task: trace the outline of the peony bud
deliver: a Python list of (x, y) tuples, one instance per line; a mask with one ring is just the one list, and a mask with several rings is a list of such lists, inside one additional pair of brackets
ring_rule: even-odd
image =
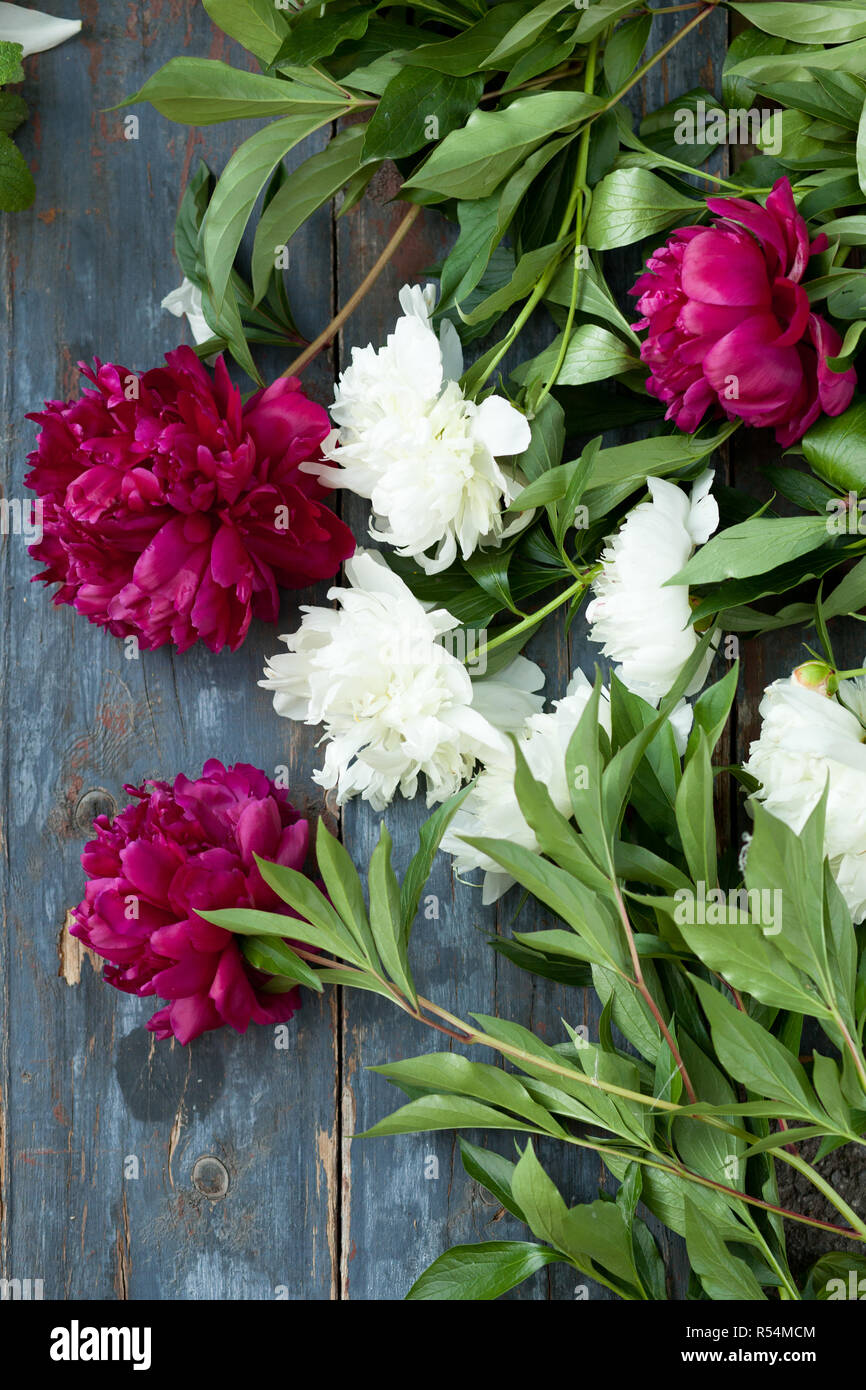
[(835, 695), (838, 688), (838, 678), (834, 669), (825, 662), (818, 660), (813, 660), (802, 664), (793, 671), (793, 679), (800, 685), (821, 695), (828, 697)]

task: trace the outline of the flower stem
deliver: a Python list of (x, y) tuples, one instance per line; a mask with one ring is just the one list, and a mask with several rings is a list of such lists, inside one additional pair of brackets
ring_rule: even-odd
[(471, 653), (471, 658), (475, 663), (490, 652), (516, 637), (533, 629), (546, 617), (571, 598), (583, 592), (590, 582), (595, 568), (578, 576), (574, 583), (545, 605), (526, 617), (522, 621), (485, 643), (476, 651)]
[(647, 1005), (669, 1049), (680, 1074), (687, 1094), (692, 1104), (698, 1103), (698, 1098), (677, 1045), (645, 980), (630, 920), (615, 873), (612, 856), (609, 856), (612, 874), (611, 882), (620, 917), (624, 928), (635, 977), (633, 984)]
[[(564, 220), (566, 228), (573, 217), (575, 221), (572, 257), (572, 283), (566, 323), (562, 333), (560, 345), (555, 364), (541, 392), (533, 404), (536, 413), (558, 378), (568, 349), (578, 298), (581, 256), (583, 252), (582, 239), (585, 218), (591, 199), (591, 193), (586, 183), (589, 147), (592, 127), (588, 124), (582, 130), (579, 138), (577, 163), (572, 193)], [(584, 89), (585, 93), (592, 95), (594, 91), (599, 36), (591, 41), (587, 51)]]
[(410, 230), (421, 210), (421, 206), (415, 203), (408, 211), (371, 269), (343, 307), (319, 335), (289, 366), (281, 375), (292, 376), (299, 372), (324, 348), (328, 346), (376, 281)]
[[(295, 945), (295, 953), (311, 965), (344, 972), (348, 986), (352, 976), (373, 976), (386, 987), (392, 1000), (412, 1018), (465, 1044), (487, 1046), (521, 1066), (534, 1067), (653, 1109), (676, 1113), (684, 1109), (680, 1105), (599, 1080), (575, 1069), (527, 1052), (486, 1033), (422, 996), (418, 996), (418, 1009), (414, 1008), (398, 989), (376, 972), (355, 967), (321, 955), (317, 951)], [(618, 1152), (607, 1145), (569, 1135), (564, 1142), (660, 1169), (744, 1203), (848, 1239), (866, 1240), (866, 1225), (810, 1165), (795, 1155), (778, 1150), (775, 1155), (803, 1173), (851, 1224), (849, 1229), (778, 1206), (693, 1172), (680, 1163), (671, 1164), (656, 1157)], [(687, 1112), (686, 1117), (737, 1134), (744, 1133), (711, 1115)], [(449, 1026), (443, 1028), (437, 1019)]]
[[(707, 4), (665, 44), (650, 57), (621, 89), (588, 118), (581, 132), (581, 140), (597, 118), (612, 108), (660, 61), (694, 28), (716, 7), (718, 0), (707, 0)], [(534, 289), (476, 386), (476, 394), (486, 382), (510, 348), (538, 304), (543, 298), (560, 263), (559, 257), (554, 257), (541, 276)], [(563, 223), (563, 229), (559, 235), (564, 235), (574, 213), (572, 207)]]

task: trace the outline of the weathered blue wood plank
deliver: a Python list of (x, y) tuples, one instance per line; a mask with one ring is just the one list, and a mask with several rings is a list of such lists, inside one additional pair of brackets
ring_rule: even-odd
[[(294, 625), (294, 600), (286, 601), (279, 629), (255, 625), (243, 649), (234, 655), (192, 651), (176, 659), (167, 648), (127, 662), (122, 645), (28, 583), (34, 569), (19, 535), (3, 545), (4, 875), (2, 1086), (4, 1110), (3, 1275), (43, 1279), (45, 1298), (330, 1298), (334, 1289), (336, 1250), (335, 1045), (334, 1000), (307, 997), (287, 1051), (276, 1049), (273, 1029), (207, 1036), (187, 1049), (155, 1041), (143, 1028), (149, 1005), (106, 988), (61, 932), (66, 912), (83, 894), (79, 854), (87, 836), (74, 817), (81, 794), (102, 787), (121, 805), (124, 782), (198, 772), (207, 756), (289, 768), (300, 799), (310, 797), (311, 735), (278, 719), (256, 681), (279, 632)], [(139, 140), (123, 139), (121, 113), (106, 112), (173, 54), (187, 52), (241, 61), (193, 0), (101, 6), (89, 0), (83, 37), (28, 63), (28, 93), (38, 114), (23, 134), (39, 185), (34, 209), (2, 221), (6, 307), (3, 395), (5, 495), (18, 498), (34, 428), (22, 417), (47, 397), (78, 392), (75, 359), (99, 354), (138, 369), (156, 365), (181, 334), (158, 302), (181, 278), (172, 253), (172, 228), (183, 178), (200, 156), (218, 169), (254, 124), (190, 131), (141, 106)], [(300, 326), (313, 333), (331, 314), (330, 219), (326, 211), (293, 244), (293, 275)], [(201, 1155), (215, 1155), (228, 1173), (228, 1194), (210, 1201), (193, 1183), (193, 1166)], [(323, 398), (329, 363), (322, 358), (307, 382)], [(76, 0), (60, 0), (53, 9), (78, 14)]]

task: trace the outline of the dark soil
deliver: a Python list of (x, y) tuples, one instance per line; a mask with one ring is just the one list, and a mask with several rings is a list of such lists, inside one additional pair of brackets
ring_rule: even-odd
[[(811, 1140), (798, 1145), (800, 1155), (815, 1166), (820, 1174), (860, 1217), (866, 1217), (866, 1150), (852, 1144), (834, 1151), (818, 1163), (813, 1164), (819, 1141)], [(789, 1263), (794, 1277), (802, 1284), (810, 1267), (820, 1257), (831, 1252), (864, 1253), (863, 1242), (846, 1240), (831, 1233), (793, 1221), (785, 1221)], [(803, 1175), (781, 1162), (776, 1167), (781, 1205), (808, 1217), (844, 1225), (844, 1220), (837, 1211)]]

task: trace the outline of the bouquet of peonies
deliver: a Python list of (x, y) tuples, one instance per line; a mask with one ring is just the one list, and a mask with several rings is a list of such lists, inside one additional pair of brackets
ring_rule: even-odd
[[(209, 760), (199, 778), (147, 783), (112, 824), (102, 817), (82, 859), (89, 881), (72, 932), (108, 961), (104, 978), (121, 989), (166, 1000), (147, 1027), (185, 1044), (207, 1029), (289, 1020), (305, 985), (365, 988), (459, 1043), (500, 1053), (512, 1070), (438, 1051), (378, 1068), (412, 1098), (370, 1133), (493, 1127), (523, 1135), (516, 1163), (463, 1141), (465, 1168), (529, 1227), (535, 1240), (457, 1247), (439, 1257), (408, 1294), (414, 1299), (494, 1299), (549, 1262), (563, 1261), (628, 1300), (666, 1298), (665, 1266), (646, 1214), (684, 1238), (698, 1296), (718, 1299), (817, 1298), (841, 1254), (803, 1282), (791, 1272), (784, 1222), (816, 1223), (839, 1240), (866, 1241), (866, 1223), (814, 1164), (866, 1134), (866, 868), (866, 687), (861, 670), (839, 670), (828, 625), (866, 610), (866, 562), (858, 496), (866, 481), (866, 410), (858, 393), (857, 352), (866, 321), (864, 122), (862, 5), (730, 3), (750, 23), (730, 46), (721, 95), (689, 93), (634, 125), (628, 94), (676, 44), (697, 35), (713, 4), (688, 5), (672, 40), (652, 43), (652, 10), (611, 0), (395, 7), (345, 3), (269, 9), (241, 0), (209, 9), (260, 63), (260, 73), (193, 56), (172, 59), (133, 97), (186, 124), (273, 116), (238, 148), (217, 180), (202, 165), (185, 191), (175, 232), (184, 282), (164, 302), (196, 340), (143, 374), (96, 361), (80, 400), (47, 404), (27, 481), (44, 503), (44, 536), (31, 550), (58, 602), (141, 647), (236, 649), (279, 612), (279, 592), (344, 575), (302, 614), (263, 669), (277, 715), (321, 730), (320, 787), (380, 811), (422, 793), (431, 813), (401, 884), (384, 821), (364, 885), (348, 852), (320, 820), (309, 865), (306, 822), (262, 771)], [(491, 903), (516, 884), (546, 907), (555, 926), (493, 943), (529, 972), (598, 993), (606, 1012), (596, 1043), (568, 1030), (553, 1044), (511, 1020), (455, 1016), (418, 992), (408, 951), (421, 893), (440, 847)], [(335, 197), (354, 207), (385, 160), (395, 167), (405, 214), (381, 259), (350, 301), (272, 384), (261, 378), (254, 345), (298, 343), (279, 256), (308, 215)], [(454, 221), (455, 239), (432, 284), (403, 286), (385, 342), (354, 346), (326, 411), (307, 397), (297, 374), (334, 336), (427, 206)], [(719, 749), (736, 696), (737, 667), (724, 636), (811, 627), (822, 649), (764, 692), (760, 732), (743, 767), (726, 767)], [(771, 102), (782, 134), (723, 177), (705, 141), (676, 138), (697, 100), (717, 116), (758, 98)], [(606, 673), (577, 670), (555, 691), (522, 648), (551, 616), (580, 613)], [(570, 1207), (534, 1154), (535, 1136), (594, 1150), (620, 1184), (616, 1198)], [(786, 454), (765, 467), (766, 501), (722, 485), (719, 450), (737, 429)], [(713, 793), (723, 779), (751, 817), (740, 855), (726, 853)], [(822, 1222), (787, 1205), (778, 1177), (785, 1168), (813, 1184), (836, 1211)], [(346, 491), (370, 504), (366, 534), (354, 536), (330, 505)], [(283, 157), (326, 125), (337, 133), (289, 175)], [(629, 267), (638, 318), (610, 287), (616, 260)], [(246, 399), (232, 380), (223, 351), (256, 383)], [(538, 309), (549, 327), (541, 351), (525, 347)], [(644, 437), (611, 441), (624, 422)]]

